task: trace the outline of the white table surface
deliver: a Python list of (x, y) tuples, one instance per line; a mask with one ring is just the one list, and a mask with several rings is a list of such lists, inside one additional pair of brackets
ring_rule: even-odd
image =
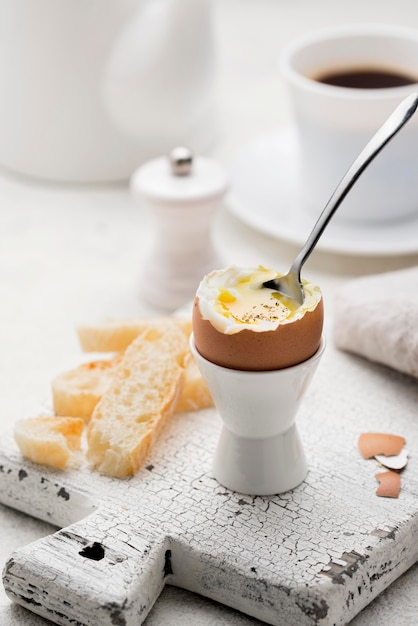
[[(49, 392), (50, 379), (58, 372), (77, 362), (80, 356), (75, 330), (77, 322), (113, 316), (150, 314), (139, 298), (139, 276), (152, 226), (142, 208), (130, 197), (127, 185), (88, 188), (54, 185), (26, 179), (0, 169), (0, 432), (11, 428), (15, 420), (30, 415)], [(221, 130), (211, 154), (228, 168), (243, 147), (260, 136), (273, 132), (288, 122), (287, 103), (277, 74), (276, 57), (284, 43), (299, 34), (315, 28), (342, 22), (374, 21), (403, 24), (418, 27), (418, 4), (413, 0), (384, 0), (340, 2), (333, 0), (223, 0), (216, 5), (216, 31), (219, 60), (217, 85)], [(245, 264), (264, 264), (286, 269), (297, 250), (294, 246), (254, 232), (235, 218), (223, 207), (213, 224), (216, 244), (226, 263)], [(167, 624), (231, 625), (244, 626), (260, 622), (183, 590), (167, 587), (146, 620), (148, 626)], [(417, 265), (418, 255), (382, 257), (342, 256), (316, 251), (305, 267), (309, 277), (321, 284), (330, 318), (335, 287), (352, 277)], [(415, 588), (418, 583), (418, 566), (414, 566), (351, 622), (356, 626), (410, 625), (418, 622), (418, 601)], [(51, 526), (0, 505), (0, 568), (13, 550), (53, 531)], [(49, 622), (13, 605), (0, 587), (0, 623), (4, 626), (40, 626)]]

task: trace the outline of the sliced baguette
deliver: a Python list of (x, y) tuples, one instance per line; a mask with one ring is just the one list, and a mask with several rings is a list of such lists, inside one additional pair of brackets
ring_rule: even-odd
[(71, 465), (77, 465), (79, 459), (77, 453), (81, 448), (81, 438), (85, 423), (83, 419), (71, 417), (38, 417), (23, 419), (17, 422), (14, 431), (14, 436), (22, 455), (36, 463), (60, 469), (64, 469)]
[(164, 423), (173, 412), (181, 393), (185, 360), (188, 353), (188, 342), (185, 334), (174, 320), (165, 320), (163, 324), (156, 322), (152, 324), (148, 322), (145, 330), (130, 344), (116, 368), (112, 382), (94, 409), (87, 431), (87, 456), (101, 473), (116, 477), (125, 477), (133, 475), (141, 466)]
[(132, 342), (137, 337), (147, 329), (150, 323), (164, 325), (168, 322), (174, 321), (183, 331), (189, 337), (192, 329), (192, 323), (190, 318), (182, 317), (172, 317), (170, 318), (159, 318), (155, 320), (149, 319), (112, 319), (96, 324), (88, 324), (80, 325), (76, 328), (81, 349), (85, 352), (123, 352)]
[[(112, 359), (85, 363), (56, 377), (52, 382), (52, 397), (55, 414), (61, 416), (67, 416), (82, 417), (85, 421), (89, 421), (95, 407), (112, 382), (116, 367), (122, 357)], [(191, 353), (188, 353), (185, 360), (184, 383), (180, 397), (175, 407), (175, 412), (182, 412), (195, 411), (213, 406), (213, 400)]]
[(96, 360), (82, 364), (71, 370), (64, 372), (56, 377), (52, 382), (52, 393), (53, 407), (56, 415), (61, 416), (69, 416), (80, 417), (88, 421), (96, 405), (109, 386), (113, 377), (116, 366), (120, 361), (120, 357), (107, 360)]

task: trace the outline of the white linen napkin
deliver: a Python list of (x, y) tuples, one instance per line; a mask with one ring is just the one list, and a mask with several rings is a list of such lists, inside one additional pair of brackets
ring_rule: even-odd
[(418, 378), (418, 266), (413, 268), (354, 279), (345, 284), (336, 294), (333, 333), (334, 342), (338, 348), (355, 353)]

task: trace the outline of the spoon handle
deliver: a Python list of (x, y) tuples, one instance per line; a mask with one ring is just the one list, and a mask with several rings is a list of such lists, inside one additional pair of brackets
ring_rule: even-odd
[(335, 212), (351, 188), (366, 168), (375, 157), (413, 115), (418, 105), (418, 93), (413, 93), (402, 101), (370, 140), (348, 170), (338, 185), (325, 206), (306, 242), (293, 263), (291, 270), (299, 276), (301, 267), (305, 263)]

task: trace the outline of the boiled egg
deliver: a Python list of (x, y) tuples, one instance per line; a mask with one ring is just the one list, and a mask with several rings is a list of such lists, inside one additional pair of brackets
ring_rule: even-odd
[(244, 268), (232, 266), (211, 272), (204, 277), (197, 290), (193, 310), (193, 331), (196, 348), (203, 357), (219, 365), (233, 369), (262, 371), (279, 369), (296, 364), (308, 359), (318, 350), (321, 340), (323, 324), (323, 304), (321, 292), (318, 286), (306, 280), (303, 281), (305, 299), (302, 305), (272, 289), (264, 287), (263, 283), (277, 276), (277, 271), (260, 266), (253, 268)]

